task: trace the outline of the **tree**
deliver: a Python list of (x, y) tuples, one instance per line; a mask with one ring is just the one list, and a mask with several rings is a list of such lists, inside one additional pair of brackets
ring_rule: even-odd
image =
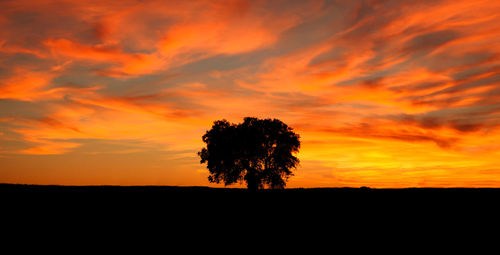
[(210, 174), (208, 180), (213, 183), (222, 183), (226, 185), (246, 181), (248, 189), (252, 191), (266, 187), (274, 189), (280, 189), (284, 188), (289, 177), (293, 175), (290, 169), (298, 167), (299, 159), (292, 154), (299, 151), (300, 146), (299, 135), (294, 133), (292, 128), (277, 119), (261, 119), (246, 117), (243, 123), (235, 124), (222, 120), (215, 121), (212, 127), (202, 138), (207, 147), (198, 152), (201, 159), (200, 163), (206, 163)]

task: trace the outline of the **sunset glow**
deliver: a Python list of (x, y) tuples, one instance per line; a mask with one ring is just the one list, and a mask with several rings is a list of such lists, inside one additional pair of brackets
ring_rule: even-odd
[(225, 119), (237, 123), (247, 116), (280, 119), (300, 134), (302, 144), (298, 157), (301, 162), (286, 187), (500, 187), (500, 110), (500, 0), (373, 1), (203, 0), (184, 1), (124, 0), (5, 0), (0, 2), (0, 183), (84, 185), (150, 185), (223, 186), (207, 183), (208, 172), (196, 154), (204, 145), (200, 138), (215, 120)]

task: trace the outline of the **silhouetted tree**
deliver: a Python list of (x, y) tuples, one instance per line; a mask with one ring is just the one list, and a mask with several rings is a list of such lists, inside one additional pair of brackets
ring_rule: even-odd
[(293, 175), (291, 169), (298, 165), (299, 159), (292, 155), (300, 149), (299, 135), (294, 133), (292, 128), (277, 119), (261, 119), (246, 117), (243, 123), (234, 124), (224, 120), (215, 121), (212, 127), (201, 139), (208, 145), (198, 153), (201, 159), (201, 164), (206, 163), (210, 173), (209, 182), (218, 183), (222, 182), (226, 185), (246, 181), (249, 190), (256, 190), (265, 186), (274, 189), (284, 188), (289, 176)]

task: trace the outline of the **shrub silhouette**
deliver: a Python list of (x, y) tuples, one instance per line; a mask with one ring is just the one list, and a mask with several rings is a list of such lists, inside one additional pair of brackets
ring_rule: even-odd
[(287, 178), (293, 175), (291, 169), (296, 168), (299, 163), (299, 159), (291, 154), (298, 152), (300, 146), (299, 135), (294, 133), (292, 128), (277, 119), (261, 119), (246, 117), (243, 123), (235, 124), (222, 120), (215, 121), (212, 127), (202, 138), (207, 146), (197, 153), (201, 159), (200, 163), (207, 163), (207, 167), (210, 173), (208, 180), (213, 183), (222, 183), (226, 185), (246, 181), (248, 189), (252, 191), (266, 187), (274, 189), (281, 189), (285, 187)]

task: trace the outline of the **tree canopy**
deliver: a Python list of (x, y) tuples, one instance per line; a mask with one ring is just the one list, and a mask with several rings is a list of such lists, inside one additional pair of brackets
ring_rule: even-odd
[(299, 159), (292, 154), (299, 152), (300, 144), (299, 135), (294, 133), (293, 129), (278, 119), (260, 119), (247, 116), (241, 124), (234, 124), (224, 120), (215, 121), (211, 129), (206, 132), (202, 138), (207, 147), (198, 152), (201, 159), (200, 163), (206, 163), (210, 174), (208, 180), (213, 183), (222, 183), (226, 185), (246, 181), (249, 190), (255, 190), (267, 187), (274, 189), (284, 188), (289, 177), (293, 175), (291, 170), (299, 165)]

